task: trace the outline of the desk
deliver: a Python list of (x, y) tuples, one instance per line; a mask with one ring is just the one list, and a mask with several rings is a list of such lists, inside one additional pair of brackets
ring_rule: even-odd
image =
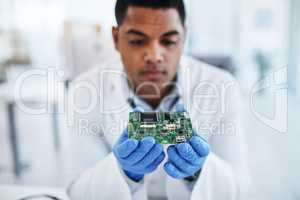
[(3, 200), (17, 200), (28, 196), (45, 194), (57, 197), (58, 198), (64, 200), (69, 200), (69, 199), (64, 189), (62, 188), (57, 188), (37, 187), (19, 186), (15, 185), (0, 185), (0, 199)]

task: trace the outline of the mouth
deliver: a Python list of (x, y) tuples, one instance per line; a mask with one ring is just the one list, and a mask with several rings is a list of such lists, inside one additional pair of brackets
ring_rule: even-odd
[(144, 78), (150, 81), (156, 81), (161, 80), (166, 76), (166, 72), (165, 71), (157, 70), (148, 70), (150, 71), (146, 71), (143, 73), (143, 77), (146, 77)]

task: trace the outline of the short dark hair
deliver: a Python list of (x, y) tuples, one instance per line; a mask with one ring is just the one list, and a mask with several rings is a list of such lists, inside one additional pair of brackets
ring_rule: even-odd
[(181, 21), (183, 25), (185, 24), (186, 16), (185, 6), (183, 0), (117, 0), (115, 8), (115, 14), (117, 23), (119, 26), (122, 25), (128, 9), (131, 6), (144, 7), (148, 8), (161, 9), (166, 9), (173, 8), (177, 10), (179, 14)]

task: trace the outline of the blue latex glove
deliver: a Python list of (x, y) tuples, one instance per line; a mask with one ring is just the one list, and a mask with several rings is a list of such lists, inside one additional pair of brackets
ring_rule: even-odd
[[(163, 145), (156, 143), (155, 139), (151, 137), (147, 137), (140, 141), (128, 138), (128, 132), (126, 128), (113, 148), (113, 152), (125, 174), (131, 179), (137, 182), (143, 179), (145, 174), (153, 172), (165, 158), (165, 154), (163, 150)], [(139, 109), (135, 109), (135, 111), (142, 111)]]
[[(201, 170), (208, 155), (210, 151), (209, 144), (205, 140), (198, 136), (194, 132), (194, 136), (187, 142), (169, 146), (167, 150), (168, 158), (168, 162), (165, 163), (164, 168), (167, 174), (174, 178), (178, 179), (182, 179), (193, 175), (200, 170)], [(176, 107), (177, 112), (181, 112), (185, 111), (183, 106), (180, 105)]]

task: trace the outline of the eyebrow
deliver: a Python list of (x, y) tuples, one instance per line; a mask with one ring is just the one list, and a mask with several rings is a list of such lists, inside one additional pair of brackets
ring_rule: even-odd
[[(131, 29), (125, 33), (127, 34), (131, 34), (141, 36), (146, 37), (148, 36), (144, 33), (140, 31), (134, 29)], [(179, 35), (179, 32), (175, 30), (171, 31), (168, 32), (163, 34), (162, 37), (166, 37), (175, 35)]]
[(132, 29), (130, 29), (130, 30), (126, 32), (126, 34), (130, 34), (142, 36), (144, 37), (147, 36), (146, 34), (140, 31)]
[(179, 35), (179, 32), (175, 30), (173, 31), (171, 31), (163, 34), (162, 36), (165, 37), (176, 35)]

